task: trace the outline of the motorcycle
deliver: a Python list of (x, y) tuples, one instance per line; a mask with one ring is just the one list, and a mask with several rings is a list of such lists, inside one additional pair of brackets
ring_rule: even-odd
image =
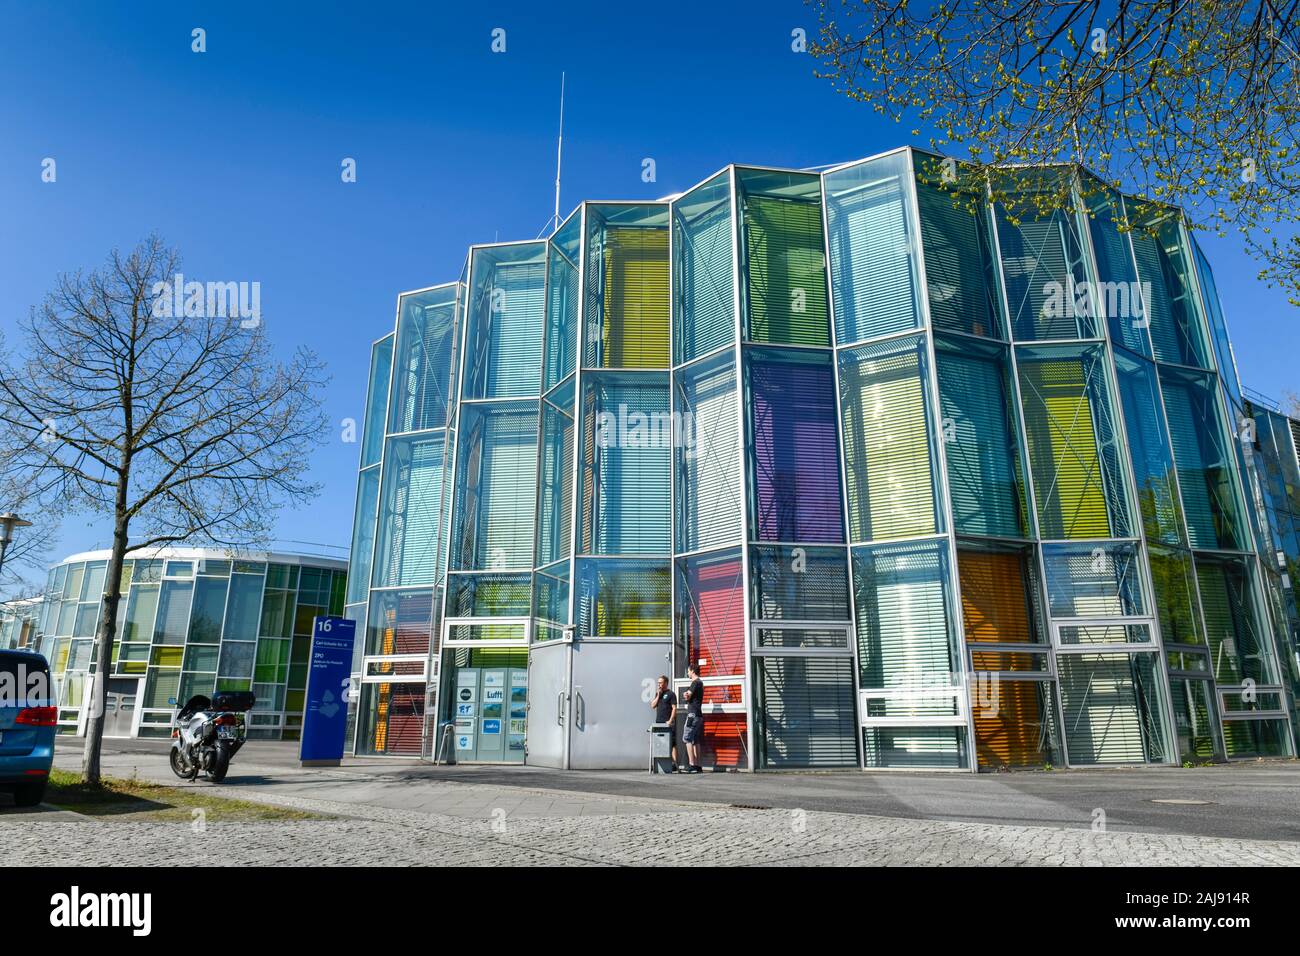
[(193, 696), (177, 714), (173, 723), (170, 765), (176, 776), (184, 780), (194, 780), (202, 771), (212, 783), (219, 783), (226, 777), (231, 760), (245, 742), (247, 736), (245, 713), (254, 707), (255, 697), (250, 691), (218, 691), (211, 699), (202, 695)]

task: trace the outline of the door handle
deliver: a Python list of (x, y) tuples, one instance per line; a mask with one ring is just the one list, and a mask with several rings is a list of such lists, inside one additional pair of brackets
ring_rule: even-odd
[(557, 704), (557, 725), (564, 726), (564, 716), (565, 694), (562, 690), (558, 693)]

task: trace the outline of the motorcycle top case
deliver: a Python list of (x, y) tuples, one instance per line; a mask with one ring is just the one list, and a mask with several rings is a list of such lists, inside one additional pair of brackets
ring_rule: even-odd
[(178, 719), (187, 719), (197, 713), (209, 709), (211, 705), (210, 699), (202, 695), (195, 695), (187, 702), (177, 715)]
[(233, 691), (219, 690), (213, 696), (211, 702), (212, 711), (233, 712), (244, 712), (252, 709), (256, 699), (254, 694), (249, 691)]

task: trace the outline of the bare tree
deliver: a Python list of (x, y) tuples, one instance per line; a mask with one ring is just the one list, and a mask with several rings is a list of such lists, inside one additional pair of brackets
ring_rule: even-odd
[(172, 309), (171, 283), (181, 267), (178, 254), (153, 235), (124, 256), (114, 250), (101, 270), (65, 274), (25, 323), (27, 353), (21, 362), (0, 361), (0, 427), (6, 431), (0, 450), (0, 477), (25, 488), (28, 505), (54, 513), (91, 513), (112, 517), (112, 543), (97, 645), (83, 768), (86, 783), (99, 783), (103, 716), (126, 555), (183, 541), (241, 547), (266, 541), (274, 512), (285, 500), (312, 497), (319, 488), (304, 479), (308, 454), (323, 436), (324, 418), (319, 406), (323, 367), (310, 351), (300, 348), (287, 363), (275, 359), (261, 323), (212, 315), (212, 297), (191, 299), (183, 310)]
[[(1243, 234), (1248, 250), (1262, 262), (1260, 277), (1300, 305), (1300, 184), (1300, 143), (1294, 118), (1300, 95), (1300, 33), (1296, 0), (951, 0), (939, 3), (898, 0), (808, 0), (819, 8), (820, 37), (810, 48), (837, 89), (890, 118), (928, 128), (933, 149), (965, 148), (971, 161), (984, 164), (1066, 164), (1090, 167), (1111, 186), (1157, 202), (1185, 207), (1194, 225)], [(1034, 203), (1071, 206), (1068, 190), (1037, 195)]]

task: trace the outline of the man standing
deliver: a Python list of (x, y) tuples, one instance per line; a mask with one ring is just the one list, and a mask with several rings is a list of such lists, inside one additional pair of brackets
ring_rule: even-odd
[(650, 706), (654, 710), (656, 723), (670, 725), (669, 736), (671, 751), (673, 772), (677, 772), (676, 719), (677, 701), (676, 696), (669, 686), (669, 678), (662, 674), (658, 679), (656, 692)]
[(687, 670), (691, 682), (685, 696), (688, 708), (683, 737), (686, 747), (688, 762), (687, 773), (702, 773), (699, 757), (700, 745), (702, 741), (704, 720), (702, 711), (704, 688), (697, 664), (690, 664)]

